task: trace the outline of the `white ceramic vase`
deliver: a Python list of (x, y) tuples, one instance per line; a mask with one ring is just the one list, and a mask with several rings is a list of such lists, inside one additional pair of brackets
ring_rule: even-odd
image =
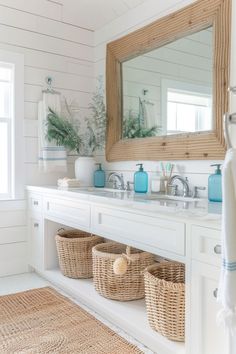
[(80, 185), (84, 187), (84, 186), (89, 187), (93, 186), (93, 182), (95, 167), (95, 161), (93, 157), (78, 157), (75, 162), (75, 172), (76, 180), (77, 178), (80, 182)]

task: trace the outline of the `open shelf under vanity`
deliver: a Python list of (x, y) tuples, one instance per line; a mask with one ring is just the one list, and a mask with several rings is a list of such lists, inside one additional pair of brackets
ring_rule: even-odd
[(59, 229), (71, 229), (66, 225), (53, 220), (45, 219), (44, 224), (44, 230), (43, 261), (44, 265), (43, 269), (36, 268), (37, 272), (56, 286), (104, 318), (146, 346), (157, 354), (181, 354), (185, 353), (185, 344), (180, 342), (171, 341), (161, 335), (152, 329), (148, 323), (145, 304), (145, 300), (127, 301), (122, 302), (108, 299), (101, 296), (94, 288), (93, 279), (74, 279), (64, 276), (60, 271), (55, 239), (55, 235)]
[[(116, 326), (157, 354), (179, 354), (224, 353), (228, 342), (224, 332), (216, 324), (215, 318), (219, 310), (219, 306), (214, 295), (218, 284), (221, 263), (220, 254), (215, 253), (216, 246), (220, 245), (220, 220), (217, 213), (208, 212), (207, 219), (192, 215), (189, 217), (188, 210), (177, 215), (161, 211), (151, 212), (145, 208), (135, 209), (129, 206), (112, 205), (109, 200), (67, 191), (62, 191), (49, 188), (29, 187), (28, 204), (28, 227), (30, 251), (29, 265), (42, 276), (79, 302), (85, 305), (103, 318)], [(185, 313), (185, 343), (169, 340), (151, 329), (148, 322), (144, 300), (121, 302), (107, 299), (101, 296), (95, 291), (92, 279), (85, 280), (73, 279), (63, 276), (59, 268), (58, 257), (56, 247), (55, 236), (60, 228), (68, 229), (73, 228), (87, 232), (149, 252), (158, 257), (180, 262), (185, 264)]]
[(181, 354), (185, 353), (185, 347), (184, 343), (180, 343), (169, 340), (151, 329), (148, 323), (145, 308), (145, 301), (143, 300), (123, 302), (106, 299), (97, 293), (94, 288), (92, 279), (73, 279), (63, 276), (59, 268), (44, 271), (40, 274), (59, 288), (69, 295), (82, 303), (113, 324), (145, 345), (156, 353), (167, 354), (171, 353), (176, 354)]

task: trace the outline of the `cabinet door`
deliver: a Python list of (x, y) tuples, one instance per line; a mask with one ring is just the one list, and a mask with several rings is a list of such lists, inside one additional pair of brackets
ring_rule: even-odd
[(185, 227), (184, 223), (171, 220), (137, 214), (101, 206), (93, 206), (92, 210), (91, 227), (93, 233), (112, 239), (119, 242), (127, 244), (159, 255), (165, 257), (170, 257), (171, 252), (171, 259), (182, 260), (185, 255)]
[(73, 227), (78, 228), (87, 232), (90, 228), (90, 206), (88, 203), (73, 199), (62, 198), (50, 197), (45, 197), (44, 200), (44, 215), (49, 219), (53, 221), (58, 222), (62, 224), (64, 223)]
[(192, 261), (192, 275), (191, 280), (192, 284), (191, 289), (191, 303), (190, 307), (191, 321), (191, 335), (189, 352), (192, 354), (225, 354), (229, 353), (227, 335), (224, 330), (223, 326), (219, 326), (216, 319), (218, 311), (220, 310), (220, 306), (217, 302), (216, 297), (220, 273), (220, 269), (221, 268), (195, 261)]
[(221, 231), (219, 230), (204, 227), (193, 225), (191, 233), (191, 242), (192, 246), (191, 249), (191, 253), (192, 259), (209, 264), (216, 265), (220, 267), (221, 263)]
[(32, 216), (34, 217), (30, 217), (29, 228), (29, 235), (30, 245), (29, 249), (30, 255), (30, 265), (37, 270), (42, 270), (43, 268), (43, 238), (42, 221), (40, 216)]

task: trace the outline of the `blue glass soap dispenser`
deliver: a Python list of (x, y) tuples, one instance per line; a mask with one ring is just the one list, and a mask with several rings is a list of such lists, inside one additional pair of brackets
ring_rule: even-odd
[(148, 175), (146, 171), (144, 171), (143, 166), (143, 164), (136, 164), (136, 166), (140, 166), (138, 171), (134, 173), (134, 191), (137, 193), (147, 193), (148, 189)]
[(102, 171), (102, 167), (101, 163), (97, 163), (96, 165), (98, 165), (98, 169), (94, 172), (94, 187), (101, 188), (105, 187), (105, 173), (103, 169)]
[(215, 166), (217, 167), (215, 173), (210, 175), (208, 181), (208, 197), (209, 201), (214, 202), (222, 202), (222, 179), (221, 170), (220, 168), (221, 164), (214, 164), (210, 166)]

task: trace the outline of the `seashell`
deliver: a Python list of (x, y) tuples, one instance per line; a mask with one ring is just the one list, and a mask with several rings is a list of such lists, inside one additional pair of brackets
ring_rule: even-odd
[(116, 259), (113, 265), (113, 268), (114, 274), (119, 275), (124, 275), (126, 272), (128, 267), (128, 263), (126, 259), (127, 258), (121, 257), (120, 257)]

